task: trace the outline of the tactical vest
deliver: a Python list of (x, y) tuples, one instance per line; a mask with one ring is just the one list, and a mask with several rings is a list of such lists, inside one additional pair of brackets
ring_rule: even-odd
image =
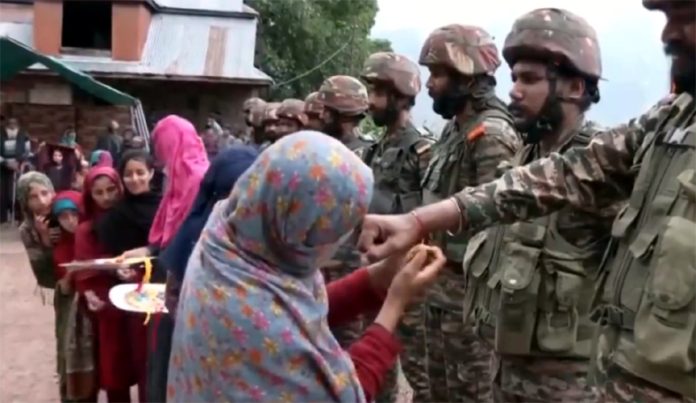
[(628, 204), (615, 220), (612, 228), (613, 246), (609, 251), (603, 271), (606, 275), (601, 304), (592, 315), (600, 324), (596, 347), (594, 369), (603, 372), (610, 363), (616, 364), (628, 372), (657, 385), (692, 398), (696, 397), (696, 150), (696, 105), (692, 96), (683, 93), (673, 101), (670, 111), (645, 138), (633, 162), (640, 167)]
[[(423, 205), (431, 204), (449, 197), (453, 195), (459, 191), (460, 168), (465, 160), (469, 160), (473, 165), (472, 150), (467, 139), (467, 134), (488, 119), (496, 119), (503, 120), (514, 126), (510, 115), (500, 108), (495, 107), (484, 110), (477, 115), (458, 130), (454, 128), (455, 120), (451, 120), (443, 131), (443, 137), (433, 146), (431, 160), (422, 180), (423, 192)], [(465, 252), (468, 238), (466, 234), (451, 235), (445, 232), (439, 232), (432, 235), (433, 243), (440, 246), (448, 260), (454, 262), (461, 262)], [(478, 185), (476, 178), (470, 178), (468, 183), (472, 186)], [(470, 172), (476, 172), (473, 168)]]
[[(498, 354), (533, 355), (589, 358), (593, 328), (590, 318), (591, 300), (597, 289), (600, 263), (609, 240), (605, 220), (596, 215), (570, 208), (565, 208), (547, 216), (510, 225), (495, 227), (478, 233), (470, 241), (463, 261), (466, 283), (463, 313), (465, 321), (473, 318), (479, 335), (491, 343)], [(561, 152), (572, 147), (585, 147), (594, 133), (584, 132), (585, 126), (561, 148)], [(532, 163), (534, 146), (526, 145), (512, 160), (513, 167)], [(591, 232), (577, 241), (578, 223), (583, 223), (582, 228)], [(589, 235), (596, 232), (607, 234), (602, 239), (595, 239)]]
[(422, 199), (422, 194), (420, 186), (420, 173), (404, 171), (404, 166), (410, 154), (415, 152), (416, 145), (424, 139), (414, 127), (410, 126), (406, 128), (399, 134), (398, 143), (390, 146), (379, 143), (371, 145), (365, 154), (364, 159), (365, 163), (372, 168), (375, 180), (373, 197), (369, 212), (375, 214), (398, 214), (408, 212), (421, 205)]
[(355, 136), (350, 142), (345, 144), (348, 148), (356, 154), (359, 158), (364, 159), (365, 153), (373, 143), (371, 139), (363, 135), (359, 130), (360, 129), (355, 129)]

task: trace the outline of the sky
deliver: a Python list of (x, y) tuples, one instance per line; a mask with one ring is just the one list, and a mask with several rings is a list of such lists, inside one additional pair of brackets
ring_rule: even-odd
[[(506, 35), (516, 18), (533, 9), (547, 7), (565, 8), (586, 19), (597, 30), (603, 65), (603, 80), (600, 84), (601, 102), (592, 106), (588, 118), (608, 126), (619, 124), (639, 115), (667, 94), (669, 87), (669, 63), (662, 50), (660, 35), (665, 19), (662, 13), (649, 11), (643, 8), (639, 0), (480, 0), (378, 0), (379, 10), (372, 32), (372, 37), (389, 39), (395, 52), (402, 54), (416, 61), (423, 43), (428, 34), (438, 27), (453, 23), (481, 26), (493, 36), (500, 50)], [(417, 98), (413, 113), (415, 123), (439, 130), (443, 124), (441, 118), (432, 111), (432, 100), (424, 89)], [(509, 68), (504, 61), (496, 73), (498, 95), (507, 102), (511, 85)], [(428, 75), (427, 69), (421, 68), (421, 79), (424, 85)]]

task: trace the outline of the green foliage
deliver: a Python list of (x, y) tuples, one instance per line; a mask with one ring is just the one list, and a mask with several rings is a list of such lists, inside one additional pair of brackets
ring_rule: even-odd
[(376, 125), (369, 114), (361, 121), (360, 126), (359, 126), (362, 133), (373, 138), (376, 141), (380, 139), (384, 133), (385, 129)]
[(272, 77), (276, 84), (271, 88), (270, 99), (278, 100), (290, 97), (303, 99), (307, 94), (318, 89), (325, 78), (336, 74), (359, 75), (363, 62), (372, 52), (392, 49), (389, 40), (368, 38), (378, 9), (376, 0), (244, 0), (247, 4), (259, 13), (259, 35), (257, 41), (257, 66)]

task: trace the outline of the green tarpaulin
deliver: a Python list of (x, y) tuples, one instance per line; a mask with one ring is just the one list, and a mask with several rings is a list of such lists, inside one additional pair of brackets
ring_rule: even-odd
[(98, 98), (115, 105), (134, 105), (138, 103), (137, 99), (100, 82), (88, 75), (72, 68), (54, 58), (36, 52), (32, 49), (4, 35), (0, 40), (0, 81), (8, 80), (32, 65), (38, 63), (53, 71), (84, 91)]

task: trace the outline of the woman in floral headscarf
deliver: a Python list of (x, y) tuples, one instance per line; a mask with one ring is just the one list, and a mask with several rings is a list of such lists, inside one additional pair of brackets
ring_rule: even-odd
[[(364, 216), (371, 199), (373, 180), (370, 170), (357, 156), (335, 139), (317, 132), (300, 132), (277, 141), (264, 152), (237, 182), (229, 198), (216, 206), (190, 258), (179, 304), (169, 374), (168, 401), (343, 401), (361, 402), (373, 397), (379, 382), (366, 382), (366, 371), (379, 378), (395, 360), (399, 350), (391, 344), (377, 342), (392, 332), (404, 308), (402, 304), (427, 283), (419, 276), (423, 273), (431, 278), (445, 260), (441, 255), (435, 266), (419, 271), (426, 260), (420, 253), (394, 281), (376, 322), (366, 333), (371, 348), (363, 348), (358, 355), (343, 351), (329, 329), (327, 310), (341, 304), (335, 293), (327, 290), (318, 267), (333, 255), (340, 244)], [(373, 366), (365, 362), (365, 355), (385, 351), (390, 355), (372, 361)], [(369, 277), (364, 268), (354, 275)], [(374, 387), (362, 389), (368, 383)], [(358, 298), (366, 294), (357, 292)]]

